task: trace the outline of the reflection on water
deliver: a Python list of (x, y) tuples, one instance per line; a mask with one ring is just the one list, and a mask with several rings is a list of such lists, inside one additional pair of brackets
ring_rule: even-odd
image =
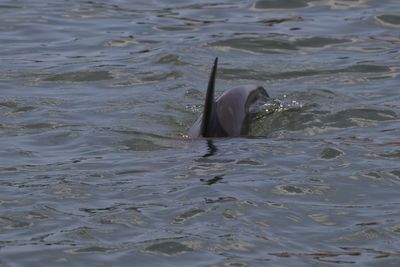
[[(303, 0), (205, 1), (159, 0), (155, 1), (6, 1), (0, 3), (0, 146), (0, 266), (41, 266), (45, 262), (52, 266), (90, 265), (137, 266), (281, 266), (348, 265), (397, 266), (400, 259), (398, 210), (400, 169), (399, 84), (399, 0)], [(263, 86), (275, 100), (253, 119), (249, 136), (232, 139), (228, 138), (188, 140), (182, 137), (201, 112), (211, 63), (216, 55), (221, 62), (217, 85), (217, 95), (237, 85), (254, 84)]]
[(207, 153), (202, 156), (204, 157), (209, 157), (214, 155), (218, 150), (216, 146), (215, 146), (213, 141), (214, 140), (211, 139), (207, 140), (208, 153), (207, 151)]
[(307, 7), (307, 3), (311, 1), (307, 0), (280, 0), (282, 1), (276, 0), (260, 0), (255, 2), (255, 6), (253, 6), (257, 9), (291, 9), (298, 8)]

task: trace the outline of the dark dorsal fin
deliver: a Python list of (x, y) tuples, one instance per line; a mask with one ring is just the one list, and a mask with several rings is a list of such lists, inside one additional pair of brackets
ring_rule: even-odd
[(201, 127), (201, 136), (206, 137), (211, 137), (212, 135), (212, 126), (214, 118), (215, 108), (215, 100), (214, 96), (215, 88), (215, 81), (217, 69), (218, 59), (218, 57), (216, 57), (214, 63), (209, 79), (204, 108)]

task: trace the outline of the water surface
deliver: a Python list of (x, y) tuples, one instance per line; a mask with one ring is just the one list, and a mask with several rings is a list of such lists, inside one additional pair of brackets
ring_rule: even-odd
[[(397, 266), (400, 261), (400, 187), (400, 98), (399, 94), (400, 4), (397, 0), (352, 0), (166, 1), (162, 0), (142, 1), (6, 1), (0, 4), (0, 186), (0, 266), (132, 266)], [(235, 139), (187, 140), (184, 135), (201, 112), (209, 70), (216, 55), (220, 60), (217, 86), (218, 94), (233, 86), (252, 83), (264, 86), (269, 94), (289, 107), (257, 119), (252, 125), (249, 136)]]

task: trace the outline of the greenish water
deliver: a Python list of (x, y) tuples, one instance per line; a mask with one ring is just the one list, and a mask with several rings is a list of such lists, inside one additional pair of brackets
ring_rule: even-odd
[[(399, 92), (400, 2), (396, 0), (335, 0), (183, 1), (177, 0), (125, 1), (1, 1), (0, 9), (0, 266), (349, 266), (398, 266), (400, 262), (400, 97)], [(249, 136), (234, 139), (188, 140), (183, 137), (201, 112), (210, 66), (217, 55), (220, 61), (217, 85), (218, 94), (239, 84), (257, 84), (265, 87), (271, 96), (280, 100), (288, 108), (255, 119)]]

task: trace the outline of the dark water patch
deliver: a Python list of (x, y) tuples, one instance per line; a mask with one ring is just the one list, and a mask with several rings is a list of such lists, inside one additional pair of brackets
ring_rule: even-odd
[(332, 38), (324, 37), (320, 37), (316, 36), (316, 37), (307, 38), (299, 39), (293, 42), (294, 46), (305, 47), (314, 47), (314, 48), (327, 46), (330, 45), (340, 44), (350, 42), (352, 41), (347, 39)]
[(187, 24), (189, 25), (194, 24), (204, 24), (219, 23), (223, 23), (228, 21), (228, 19), (211, 19), (213, 20), (207, 19), (196, 18), (184, 17), (170, 17), (172, 18), (183, 21)]
[(178, 79), (183, 77), (183, 75), (181, 72), (175, 71), (172, 71), (168, 72), (151, 72), (141, 73), (137, 75), (137, 77), (140, 81), (145, 83), (152, 82), (156, 82), (168, 80), (173, 80)]
[(115, 172), (115, 175), (122, 176), (122, 175), (126, 175), (139, 174), (149, 172), (149, 170), (143, 169), (126, 169), (128, 170), (123, 170)]
[(393, 225), (386, 228), (386, 230), (390, 231), (391, 232), (396, 234), (400, 234), (400, 224), (395, 224), (397, 225)]
[(174, 26), (156, 26), (154, 27), (156, 30), (168, 32), (189, 32), (198, 30), (198, 28), (191, 25), (176, 25)]
[(173, 222), (175, 224), (181, 224), (190, 219), (194, 217), (198, 216), (206, 211), (202, 209), (192, 209), (190, 210), (185, 212), (176, 217)]
[(364, 223), (358, 223), (354, 225), (358, 226), (362, 226), (365, 227), (379, 225), (379, 223), (377, 222), (366, 222)]
[(352, 242), (359, 241), (364, 242), (370, 240), (375, 240), (381, 238), (383, 238), (385, 233), (379, 230), (372, 228), (368, 228), (358, 231), (354, 231), (348, 234), (343, 235), (338, 237), (339, 238), (334, 239), (334, 241), (354, 241)]
[(26, 129), (54, 129), (59, 128), (64, 126), (56, 123), (55, 123), (37, 122), (39, 123), (37, 123), (25, 124), (19, 127)]
[(140, 43), (132, 37), (134, 36), (130, 37), (124, 38), (112, 40), (108, 42), (107, 41), (107, 46), (114, 47), (128, 47), (126, 46), (136, 45)]
[(223, 179), (223, 175), (219, 175), (207, 180), (205, 179), (200, 179), (200, 181), (204, 182), (208, 185), (210, 185), (215, 184), (222, 181)]
[(356, 264), (363, 260), (367, 260), (370, 262), (378, 261), (380, 259), (391, 258), (395, 259), (399, 256), (398, 252), (387, 251), (379, 249), (368, 248), (358, 247), (346, 247), (342, 246), (332, 251), (325, 250), (314, 252), (290, 252), (286, 251), (282, 252), (272, 252), (267, 254), (281, 258), (289, 258), (293, 257), (298, 258), (309, 258), (321, 264), (330, 264), (343, 265)]
[(219, 71), (220, 77), (224, 79), (237, 79), (260, 80), (271, 80), (290, 79), (320, 75), (324, 72), (320, 70), (306, 70), (292, 71), (277, 73), (270, 73), (262, 71), (246, 69), (232, 69), (220, 68)]
[(365, 173), (362, 175), (368, 178), (378, 180), (383, 179), (383, 178), (378, 172), (374, 171), (370, 171)]
[(368, 121), (384, 121), (393, 120), (398, 118), (398, 116), (395, 111), (389, 110), (378, 110), (365, 108), (361, 108), (359, 109), (349, 109), (341, 111), (338, 112), (333, 115), (332, 114), (334, 120), (338, 122), (349, 122), (349, 120), (356, 119), (362, 119)]
[(32, 220), (30, 219), (37, 220), (44, 220), (49, 218), (49, 216), (43, 213), (32, 211), (33, 212), (29, 212), (26, 217), (28, 218), (26, 219)]
[(259, 22), (265, 24), (269, 26), (274, 26), (274, 25), (283, 23), (288, 22), (303, 22), (304, 20), (304, 18), (302, 17), (288, 17), (288, 18), (270, 19), (262, 20)]
[(382, 24), (386, 26), (399, 27), (400, 27), (400, 15), (396, 14), (384, 14), (382, 15), (376, 16), (376, 19)]
[(0, 216), (0, 225), (2, 229), (6, 229), (10, 230), (13, 229), (28, 228), (33, 224), (30, 222), (24, 221), (19, 218), (14, 218), (7, 216), (3, 215), (5, 216)]
[(277, 186), (276, 186), (272, 189), (272, 193), (279, 195), (286, 195), (290, 196), (303, 195), (321, 195), (326, 194), (326, 192), (331, 188), (327, 185), (322, 184), (306, 185), (300, 185), (286, 184), (282, 184)]
[(0, 4), (0, 9), (20, 9), (24, 7), (21, 6), (17, 6), (4, 4)]
[(54, 75), (51, 76), (43, 80), (45, 81), (58, 82), (87, 82), (98, 81), (114, 79), (110, 72), (106, 71), (81, 71), (79, 72), (73, 72)]
[(283, 51), (287, 50), (290, 51), (297, 50), (296, 46), (289, 42), (284, 40), (278, 40), (263, 38), (247, 37), (249, 38), (236, 38), (218, 41), (209, 43), (210, 46), (217, 47), (226, 47), (241, 50), (253, 52), (264, 53), (275, 53), (279, 51)]
[(306, 129), (308, 127), (317, 126), (321, 126), (322, 124), (318, 118), (318, 114), (314, 114), (309, 112), (304, 112), (301, 110), (288, 110), (284, 111), (279, 111), (262, 117), (257, 120), (251, 124), (249, 135), (252, 136), (269, 136), (274, 133), (282, 131), (297, 131)]
[(261, 163), (259, 160), (251, 158), (246, 158), (248, 159), (241, 159), (236, 161), (236, 164), (249, 165), (253, 165), (255, 166), (262, 165), (262, 161)]
[(74, 228), (69, 230), (65, 230), (63, 234), (66, 238), (75, 240), (80, 241), (95, 241), (96, 239), (93, 235), (93, 229), (85, 226), (81, 226), (81, 227)]
[(223, 217), (226, 219), (232, 220), (233, 219), (238, 219), (241, 214), (237, 211), (236, 210), (226, 209), (223, 213)]
[(353, 65), (348, 67), (336, 69), (327, 70), (321, 69), (313, 69), (297, 70), (274, 73), (250, 69), (234, 69), (220, 68), (219, 71), (220, 77), (226, 79), (238, 79), (261, 80), (279, 80), (300, 78), (313, 76), (324, 75), (329, 75), (345, 73), (379, 73), (390, 72), (391, 70), (388, 66), (374, 65), (368, 65), (362, 64), (360, 65)]
[(380, 73), (387, 72), (391, 71), (390, 67), (380, 65), (364, 64), (361, 64), (357, 65), (353, 65), (345, 68), (341, 70), (337, 70), (340, 72), (350, 72), (369, 73)]
[(233, 197), (229, 197), (230, 196), (226, 197), (210, 198), (206, 198), (205, 201), (207, 204), (221, 203), (230, 202), (236, 202), (237, 200), (237, 199)]
[(274, 193), (284, 195), (304, 195), (311, 192), (310, 191), (310, 190), (306, 188), (298, 186), (292, 185), (282, 185), (275, 187), (273, 190)]
[(259, 0), (255, 2), (254, 8), (259, 9), (290, 9), (303, 8), (308, 6), (308, 4), (309, 0)]
[(330, 160), (335, 159), (343, 155), (344, 153), (344, 152), (338, 149), (330, 147), (326, 148), (321, 152), (321, 158), (326, 160)]
[(110, 206), (112, 207), (98, 208), (81, 208), (80, 210), (84, 212), (86, 212), (90, 214), (105, 213), (107, 213), (111, 211), (117, 210), (119, 208), (116, 206)]
[[(246, 240), (228, 237), (224, 239), (225, 243), (222, 245), (216, 247), (216, 248), (219, 253), (233, 253), (237, 252), (242, 253), (250, 252), (254, 247), (254, 245), (246, 241)], [(225, 266), (238, 266), (242, 267), (243, 266), (248, 266), (248, 265), (239, 261), (239, 262), (235, 261), (231, 261)]]
[(76, 248), (67, 250), (66, 252), (72, 254), (89, 254), (98, 253), (102, 254), (103, 253), (110, 253), (113, 251), (117, 250), (117, 248), (113, 248), (97, 246), (87, 246), (89, 247), (80, 248)]
[(386, 66), (367, 64), (360, 64), (358, 65), (353, 65), (343, 68), (340, 69), (326, 70), (317, 71), (316, 74), (330, 74), (349, 73), (379, 73), (388, 72), (392, 70), (388, 67)]
[(15, 112), (29, 112), (34, 110), (37, 108), (30, 106), (24, 106), (26, 107), (21, 107), (16, 109)]
[(394, 150), (396, 151), (385, 153), (383, 153), (377, 154), (381, 157), (391, 159), (397, 159), (399, 158), (400, 160), (400, 150)]
[(122, 150), (141, 151), (151, 151), (163, 149), (163, 147), (150, 140), (139, 138), (136, 138), (128, 140), (121, 142), (120, 141), (120, 145)]
[(4, 107), (12, 109), (17, 109), (19, 107), (19, 103), (15, 102), (0, 102), (0, 107)]
[(228, 19), (210, 18), (210, 19), (199, 17), (198, 18), (182, 16), (182, 17), (176, 16), (180, 14), (177, 12), (178, 13), (168, 14), (164, 15), (164, 14), (159, 15), (156, 17), (163, 18), (167, 18), (177, 20), (181, 22), (180, 26), (192, 26), (208, 24), (215, 23), (223, 23), (228, 21)]
[(27, 106), (20, 104), (22, 103), (10, 101), (5, 101), (7, 102), (0, 102), (0, 108), (2, 107), (6, 108), (11, 109), (16, 113), (21, 112), (29, 112), (35, 110), (36, 108), (32, 106)]
[(398, 179), (400, 179), (400, 170), (392, 170), (394, 171), (390, 171), (390, 174), (394, 176)]
[(169, 54), (164, 56), (163, 56), (159, 58), (158, 63), (163, 64), (167, 64), (172, 63), (176, 65), (184, 65), (185, 63), (179, 59), (179, 56), (174, 54)]
[(232, 5), (228, 3), (218, 2), (215, 3), (211, 2), (207, 3), (192, 3), (190, 4), (177, 7), (176, 9), (185, 9), (191, 10), (189, 9), (198, 10), (204, 10), (221, 8), (232, 7)]
[[(144, 139), (150, 139), (148, 138), (159, 139), (170, 139), (169, 137), (156, 133), (146, 132), (133, 129), (123, 128), (122, 127), (119, 129), (112, 129), (113, 132), (119, 133), (124, 135), (140, 137)], [(108, 130), (108, 128), (103, 128), (106, 130)]]
[[(252, 125), (251, 132), (251, 136), (267, 136), (274, 132), (285, 131), (303, 131), (305, 130), (313, 132), (325, 131), (328, 129), (336, 129), (356, 127), (366, 127), (377, 122), (383, 122), (397, 119), (398, 115), (394, 111), (390, 110), (358, 109), (348, 109), (334, 113), (328, 112), (321, 112), (317, 110), (308, 110), (304, 108), (297, 110), (289, 110), (281, 112), (276, 112), (262, 118)], [(335, 152), (330, 149), (323, 151), (321, 157), (328, 160), (331, 155), (343, 152)]]
[[(319, 70), (299, 70), (297, 71), (291, 71), (279, 73), (273, 73), (269, 74), (270, 79), (278, 79), (276, 80), (283, 79), (289, 79), (305, 77), (320, 75), (324, 74), (323, 71)], [(267, 76), (268, 78), (268, 73)]]
[[(396, 34), (390, 33), (386, 33), (382, 34), (374, 35), (369, 36), (370, 39), (375, 40), (383, 41), (392, 44), (399, 44), (400, 42), (400, 36)], [(384, 50), (388, 49), (385, 47), (381, 47), (383, 48), (364, 48), (367, 50), (375, 50), (373, 49), (380, 50)]]
[(145, 249), (146, 251), (158, 253), (170, 256), (184, 253), (193, 251), (193, 249), (186, 245), (182, 243), (173, 241), (167, 241), (165, 242), (157, 243), (149, 246)]
[(393, 78), (393, 77), (388, 75), (386, 76), (381, 76), (367, 77), (367, 79), (372, 81), (381, 80), (385, 80)]
[(222, 79), (228, 79), (226, 80), (233, 79), (250, 79), (259, 80), (265, 77), (266, 75), (268, 78), (268, 73), (266, 73), (249, 69), (239, 69), (237, 68), (233, 69), (221, 68), (221, 66), (218, 70), (219, 77)]

